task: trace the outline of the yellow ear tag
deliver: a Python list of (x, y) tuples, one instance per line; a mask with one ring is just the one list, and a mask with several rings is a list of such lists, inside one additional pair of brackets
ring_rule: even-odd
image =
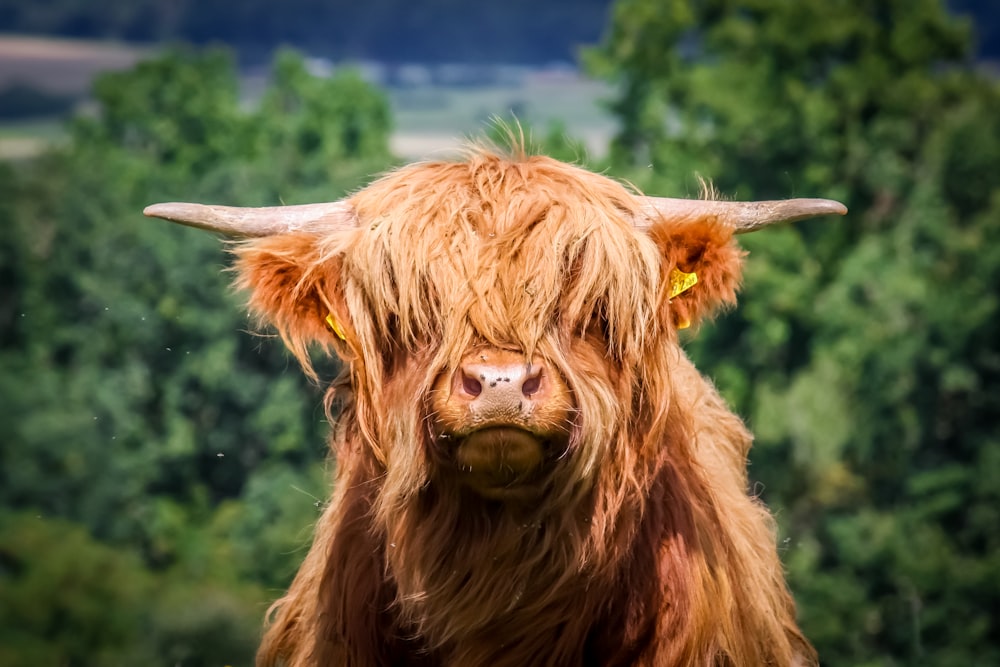
[[(686, 273), (674, 268), (669, 275), (670, 287), (670, 291), (669, 298), (672, 299), (691, 288), (699, 282), (696, 272)], [(677, 323), (677, 329), (687, 329), (690, 325), (690, 321), (685, 320)]]
[(671, 299), (692, 288), (698, 282), (698, 278), (696, 272), (687, 273), (683, 272), (678, 269), (674, 268), (669, 275), (670, 285), (670, 291), (669, 298)]
[(346, 340), (344, 329), (332, 313), (331, 313), (326, 316), (325, 321), (336, 335), (342, 340)]

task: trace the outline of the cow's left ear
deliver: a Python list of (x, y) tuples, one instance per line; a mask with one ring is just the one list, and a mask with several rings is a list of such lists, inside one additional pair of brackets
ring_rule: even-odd
[(341, 287), (341, 260), (339, 256), (325, 257), (319, 247), (319, 236), (309, 233), (288, 233), (244, 241), (234, 246), (236, 286), (249, 292), (249, 305), (253, 313), (276, 328), (286, 345), (308, 372), (312, 372), (307, 349), (311, 343), (318, 343), (334, 351), (343, 358), (349, 357), (348, 339), (352, 331)]
[(733, 228), (718, 221), (712, 216), (697, 220), (674, 223), (664, 219), (650, 227), (647, 232), (660, 249), (663, 259), (662, 263), (664, 295), (672, 322), (678, 328), (684, 328), (698, 323), (723, 306), (735, 304), (737, 290), (741, 280), (744, 253), (735, 242)]

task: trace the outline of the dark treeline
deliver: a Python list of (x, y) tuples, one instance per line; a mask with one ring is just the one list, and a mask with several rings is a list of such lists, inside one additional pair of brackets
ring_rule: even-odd
[[(574, 60), (580, 46), (598, 42), (606, 23), (611, 0), (508, 0), (504, 2), (470, 2), (466, 0), (331, 0), (286, 0), (279, 3), (266, 0), (199, 0), (92, 0), (48, 0), (44, 1), (0, 0), (0, 25), (6, 31), (84, 38), (111, 38), (139, 42), (182, 41), (204, 44), (220, 41), (236, 48), (245, 60), (262, 60), (277, 46), (293, 45), (309, 53), (336, 59), (368, 59), (392, 62), (495, 62), (534, 63)], [(980, 57), (1000, 58), (1000, 5), (992, 0), (952, 0), (949, 4), (954, 11), (971, 15), (979, 39), (978, 50)]]
[(493, 62), (538, 63), (574, 60), (580, 45), (597, 43), (606, 24), (610, 0), (508, 0), (504, 2), (469, 2), (465, 0), (371, 0), (363, 2), (352, 0), (288, 0), (278, 3), (267, 0), (199, 0), (98, 0), (83, 3), (70, 0), (26, 3), (21, 0), (0, 0), (0, 23), (5, 30), (89, 38), (114, 38), (140, 42), (181, 40), (196, 43), (222, 42), (238, 48), (242, 58), (259, 59), (278, 46), (290, 44), (311, 54), (335, 58), (370, 59), (391, 62)]

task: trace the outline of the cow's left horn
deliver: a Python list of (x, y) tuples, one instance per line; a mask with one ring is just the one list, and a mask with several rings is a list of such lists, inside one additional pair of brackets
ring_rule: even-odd
[(252, 208), (220, 206), (178, 202), (154, 204), (144, 209), (144, 215), (163, 219), (185, 225), (238, 237), (261, 237), (293, 232), (318, 232), (357, 227), (357, 217), (352, 207), (344, 201), (326, 203)]
[(846, 205), (836, 201), (825, 199), (794, 199), (769, 201), (739, 202), (643, 197), (643, 215), (635, 224), (640, 227), (647, 227), (659, 219), (693, 219), (713, 215), (722, 222), (733, 227), (737, 234), (752, 232), (772, 224), (787, 223), (824, 215), (843, 215), (847, 213)]

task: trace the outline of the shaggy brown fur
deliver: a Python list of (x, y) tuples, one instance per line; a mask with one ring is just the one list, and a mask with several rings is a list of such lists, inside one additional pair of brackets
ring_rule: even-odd
[[(630, 191), (607, 178), (543, 157), (505, 157), (483, 149), (458, 162), (422, 163), (395, 171), (351, 197), (360, 227), (324, 235), (291, 234), (246, 242), (237, 248), (239, 283), (250, 291), (252, 308), (275, 326), (309, 372), (307, 345), (319, 341), (344, 359), (345, 371), (327, 396), (343, 405), (331, 445), (337, 466), (333, 498), (317, 526), (313, 546), (287, 594), (277, 602), (257, 660), (262, 665), (346, 665), (557, 666), (584, 665), (813, 665), (816, 656), (797, 628), (776, 549), (772, 517), (747, 491), (745, 464), (751, 436), (679, 349), (675, 324), (699, 319), (734, 298), (743, 259), (728, 229), (714, 220), (659, 220), (647, 234), (632, 226), (640, 204)], [(566, 432), (565, 444), (531, 483), (529, 499), (498, 500), (476, 494), (448, 462), (442, 438), (462, 412), (448, 409), (447, 381), (468, 353), (499, 349), (552, 368), (570, 403), (567, 419), (545, 427)], [(698, 285), (671, 300), (668, 276), (673, 268), (698, 273)], [(323, 323), (330, 312), (340, 324), (343, 340)]]

